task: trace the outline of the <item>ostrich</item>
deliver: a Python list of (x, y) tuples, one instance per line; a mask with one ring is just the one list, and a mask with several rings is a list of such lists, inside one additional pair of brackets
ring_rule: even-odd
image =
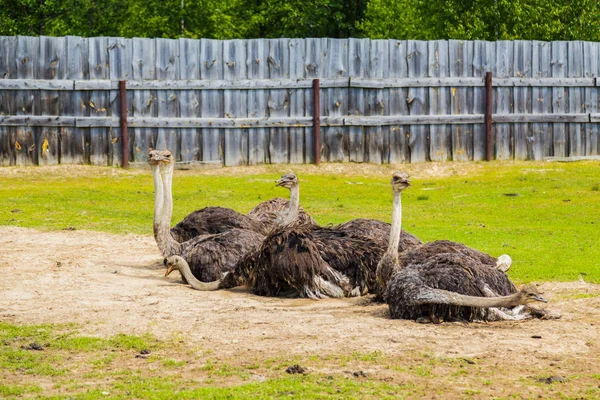
[[(283, 214), (291, 207), (290, 203), (294, 195), (293, 191), (290, 196), (291, 197), (290, 201), (280, 198), (274, 198), (263, 202), (254, 207), (252, 210), (247, 213), (247, 216), (262, 222), (264, 225), (268, 226), (271, 230), (276, 228), (280, 224), (279, 217)], [(318, 225), (316, 221), (299, 205), (295, 223), (299, 225)]]
[[(392, 318), (410, 319), (435, 322), (456, 318), (469, 321), (476, 320), (515, 319), (498, 308), (503, 307), (511, 307), (536, 301), (547, 302), (532, 285), (527, 286), (518, 292), (504, 272), (493, 266), (482, 263), (479, 259), (461, 251), (448, 252), (443, 249), (439, 252), (429, 251), (420, 259), (403, 254), (399, 256), (397, 250), (397, 244), (400, 239), (402, 210), (401, 205), (401, 192), (410, 185), (407, 174), (395, 172), (391, 182), (394, 196), (392, 222), (389, 247), (379, 262), (377, 269), (378, 284), (387, 286), (387, 300)], [(409, 251), (416, 254), (422, 246)]]
[(170, 223), (172, 215), (172, 186), (173, 162), (170, 151), (162, 151), (152, 150), (150, 154), (150, 162), (153, 172), (155, 192), (154, 221), (154, 235), (159, 249), (165, 257), (173, 255), (181, 256), (189, 265), (194, 276), (205, 282), (211, 282), (220, 279), (222, 274), (231, 271), (242, 256), (260, 245), (264, 239), (263, 235), (251, 230), (233, 228), (221, 233), (216, 234), (200, 235), (181, 243), (177, 242), (173, 237), (170, 230)]

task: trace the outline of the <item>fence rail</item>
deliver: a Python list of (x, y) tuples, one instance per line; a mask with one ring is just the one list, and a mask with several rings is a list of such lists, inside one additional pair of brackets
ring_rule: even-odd
[[(58, 37), (18, 37), (0, 37), (0, 165), (75, 163), (118, 165), (128, 160), (143, 162), (147, 148), (171, 148), (179, 161), (230, 165), (272, 163), (300, 163), (348, 161), (384, 163), (485, 159), (487, 154), (498, 159), (538, 159), (549, 157), (600, 155), (599, 63), (600, 43), (519, 41), (415, 41), (351, 39), (321, 39), (191, 40)], [(491, 86), (486, 86), (485, 72), (493, 72)], [(126, 91), (119, 92), (119, 81), (126, 81)]]

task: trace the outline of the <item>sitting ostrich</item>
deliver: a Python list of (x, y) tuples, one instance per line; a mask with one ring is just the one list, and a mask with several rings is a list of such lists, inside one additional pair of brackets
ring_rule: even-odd
[(461, 247), (442, 246), (439, 252), (432, 251), (432, 246), (427, 248), (423, 245), (410, 251), (419, 254), (419, 249), (426, 248), (423, 257), (408, 257), (407, 254), (398, 255), (397, 244), (400, 238), (402, 210), (401, 205), (401, 192), (410, 185), (407, 174), (396, 172), (392, 177), (393, 200), (393, 213), (389, 247), (379, 262), (377, 269), (378, 284), (387, 286), (386, 300), (389, 306), (391, 317), (436, 322), (443, 320), (459, 319), (468, 321), (479, 320), (518, 319), (498, 308), (511, 307), (536, 301), (547, 302), (532, 285), (525, 286), (521, 291), (517, 291), (504, 272), (494, 266), (484, 264), (477, 256), (473, 256), (467, 251), (461, 253)]
[(154, 192), (154, 235), (159, 249), (165, 257), (176, 255), (181, 257), (189, 264), (191, 273), (202, 281), (211, 282), (221, 278), (222, 274), (231, 271), (243, 255), (259, 246), (264, 239), (264, 235), (252, 230), (233, 228), (221, 233), (215, 234), (200, 235), (181, 243), (175, 240), (170, 229), (170, 224), (173, 206), (172, 201), (172, 178), (174, 166), (170, 150), (162, 151), (154, 150), (149, 153), (149, 162), (153, 170), (155, 194)]
[[(288, 206), (289, 202), (283, 199), (274, 199), (258, 204), (247, 216), (232, 209), (216, 206), (206, 207), (188, 214), (184, 219), (171, 228), (171, 235), (176, 242), (184, 242), (200, 235), (222, 233), (234, 228), (249, 230), (265, 235), (272, 230), (281, 213)], [(148, 151), (148, 159), (156, 179), (158, 161), (165, 163), (175, 163), (172, 154), (169, 150), (152, 150)], [(303, 209), (299, 207), (298, 218), (300, 223), (314, 223), (313, 219)]]

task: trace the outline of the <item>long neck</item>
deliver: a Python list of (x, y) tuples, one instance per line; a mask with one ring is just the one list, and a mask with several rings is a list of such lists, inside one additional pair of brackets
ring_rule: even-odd
[(511, 295), (496, 297), (486, 297), (470, 296), (444, 290), (431, 288), (427, 287), (428, 288), (422, 288), (418, 297), (418, 301), (423, 304), (446, 304), (458, 306), (477, 307), (481, 308), (502, 307), (513, 307), (524, 303), (520, 292), (517, 292)]
[(401, 195), (401, 191), (393, 190), (393, 210), (391, 228), (387, 252), (391, 255), (397, 254), (399, 245), (402, 227), (402, 216)]
[(153, 166), (154, 183), (155, 189), (154, 227), (154, 236), (160, 251), (165, 257), (174, 254), (178, 254), (181, 246), (172, 237), (170, 231), (170, 226), (172, 215), (172, 184), (173, 164)]
[(213, 281), (215, 282), (206, 283), (199, 280), (194, 276), (187, 262), (181, 257), (177, 256), (178, 260), (179, 270), (181, 274), (192, 288), (197, 290), (206, 291), (211, 291), (218, 290), (221, 280)]
[(299, 185), (296, 185), (290, 188), (290, 199), (287, 214), (284, 218), (281, 224), (282, 226), (286, 226), (294, 222), (298, 218), (299, 210), (299, 206), (300, 192)]

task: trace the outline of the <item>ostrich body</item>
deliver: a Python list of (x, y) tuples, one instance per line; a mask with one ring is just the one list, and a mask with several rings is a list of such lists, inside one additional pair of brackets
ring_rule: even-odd
[(208, 282), (220, 279), (223, 274), (231, 271), (243, 255), (259, 246), (264, 238), (262, 234), (249, 230), (233, 228), (222, 233), (209, 235), (200, 235), (182, 243), (177, 242), (171, 234), (170, 225), (172, 214), (172, 189), (173, 161), (170, 150), (163, 151), (153, 150), (149, 152), (149, 162), (152, 167), (153, 172), (155, 192), (154, 225), (154, 235), (159, 249), (165, 257), (177, 255), (183, 258), (189, 264), (192, 274), (202, 281)]
[[(263, 202), (254, 207), (251, 211), (248, 212), (247, 216), (261, 222), (272, 230), (278, 226), (278, 218), (288, 210), (290, 206), (290, 201), (282, 198), (274, 198)], [(317, 223), (300, 205), (298, 208), (298, 214), (296, 220), (296, 225), (317, 225)]]
[[(356, 236), (367, 237), (376, 243), (380, 248), (385, 249), (388, 247), (391, 224), (379, 220), (359, 218), (341, 224), (334, 227), (338, 230), (343, 231), (352, 236)], [(422, 242), (415, 236), (404, 230), (402, 230), (400, 241), (399, 240), (398, 252), (404, 252), (422, 244)]]
[[(439, 321), (444, 320), (459, 319), (469, 321), (490, 319), (492, 313), (497, 320), (498, 313), (493, 310), (499, 307), (510, 307), (535, 301), (547, 302), (531, 285), (518, 292), (504, 272), (492, 266), (483, 263), (478, 257), (466, 252), (456, 251), (436, 252), (428, 248), (420, 259), (414, 255), (411, 259), (407, 254), (397, 255), (397, 244), (400, 238), (402, 210), (401, 205), (401, 192), (409, 186), (408, 175), (403, 173), (394, 173), (392, 180), (394, 203), (389, 247), (377, 266), (377, 279), (379, 284), (387, 287), (387, 300), (392, 318)], [(409, 252), (418, 253), (422, 245)], [(452, 250), (450, 246), (446, 246), (446, 250)]]

